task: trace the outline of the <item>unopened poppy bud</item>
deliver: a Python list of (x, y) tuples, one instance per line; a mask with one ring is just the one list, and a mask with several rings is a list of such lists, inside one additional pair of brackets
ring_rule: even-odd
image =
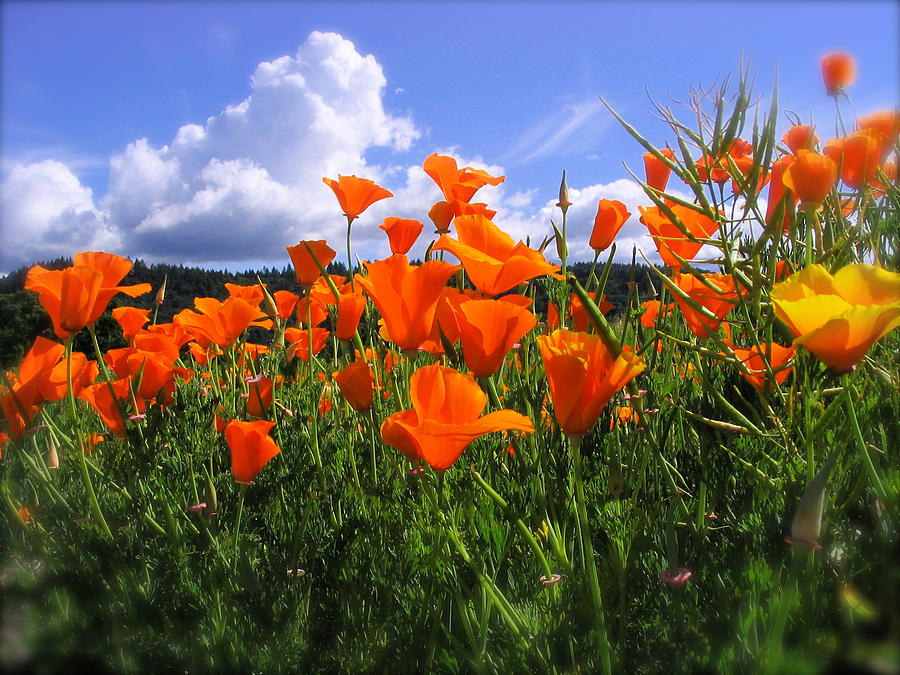
[(279, 317), (277, 305), (273, 297), (268, 291), (265, 285), (257, 275), (258, 284), (263, 293), (263, 297), (267, 315), (273, 320)]
[(211, 477), (207, 474), (206, 497), (206, 505), (205, 515), (216, 515), (218, 512), (218, 504), (217, 493)]
[(167, 273), (164, 277), (164, 281), (157, 291), (155, 298), (155, 304), (159, 305), (163, 304), (165, 297), (167, 282)]
[(567, 208), (573, 204), (569, 200), (568, 188), (566, 178), (566, 171), (563, 170), (562, 178), (559, 190), (559, 200), (556, 206), (560, 208), (565, 215)]
[(46, 464), (48, 469), (59, 469), (59, 460), (57, 448), (55, 441), (51, 435), (49, 438), (48, 449), (46, 457)]
[(830, 471), (839, 453), (835, 452), (826, 462), (810, 483), (805, 488), (791, 525), (791, 536), (785, 540), (794, 545), (816, 550), (821, 548), (817, 542), (820, 534), (824, 503), (825, 491)]

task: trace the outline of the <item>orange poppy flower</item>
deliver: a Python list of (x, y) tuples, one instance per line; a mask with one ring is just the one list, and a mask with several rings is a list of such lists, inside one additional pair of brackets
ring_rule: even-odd
[(424, 226), (421, 222), (413, 219), (404, 219), (396, 217), (387, 217), (379, 228), (385, 231), (388, 235), (390, 248), (392, 254), (407, 254), (421, 233)]
[(48, 270), (38, 266), (32, 267), (27, 274), (24, 287), (38, 293), (40, 303), (51, 317), (57, 338), (64, 339), (97, 321), (103, 313), (112, 297), (121, 292), (133, 298), (153, 290), (151, 285), (146, 283), (127, 286), (118, 285), (132, 268), (132, 263), (127, 259), (111, 254), (100, 252), (83, 252), (75, 254), (72, 266), (62, 270)]
[(224, 349), (230, 347), (250, 325), (270, 327), (271, 321), (258, 321), (266, 315), (261, 311), (240, 298), (228, 298), (224, 302), (213, 298), (195, 298), (194, 303), (197, 312), (187, 309), (180, 312), (173, 317), (174, 323), (182, 326), (191, 332), (195, 340), (204, 347), (214, 344)]
[(423, 460), (436, 470), (446, 470), (455, 462), (467, 446), (478, 438), (488, 433), (505, 430), (533, 432), (534, 428), (529, 418), (512, 410), (500, 410), (481, 417), (488, 398), (473, 379), (450, 368), (435, 364), (420, 368), (411, 376), (409, 390), (413, 408), (390, 415), (381, 426), (381, 435), (384, 442), (396, 448), (412, 461)]
[(814, 127), (807, 125), (794, 125), (783, 135), (782, 140), (790, 149), (796, 155), (798, 151), (802, 149), (806, 150), (813, 151), (819, 140), (814, 131)]
[(493, 219), (497, 212), (487, 207), (486, 203), (472, 203), (459, 200), (455, 200), (449, 203), (450, 209), (455, 217), (466, 215), (482, 215), (489, 219)]
[(224, 285), (230, 297), (236, 297), (244, 300), (253, 306), (258, 307), (263, 302), (265, 293), (261, 287), (257, 284), (251, 285), (241, 285), (226, 282)]
[(881, 161), (882, 145), (881, 138), (875, 130), (864, 130), (852, 133), (842, 138), (829, 140), (825, 145), (824, 152), (840, 169), (841, 178), (845, 184), (855, 189), (860, 189), (871, 179), (878, 168)]
[(707, 182), (711, 180), (716, 183), (723, 183), (728, 179), (729, 175), (727, 160), (722, 158), (716, 159), (710, 155), (706, 155), (695, 163), (695, 167), (698, 177), (701, 182)]
[(519, 342), (536, 324), (536, 317), (528, 309), (513, 303), (489, 299), (487, 300), (471, 300), (460, 303), (456, 316), (458, 323), (464, 358), (467, 366), (477, 377), (486, 377), (499, 370), (506, 355), (515, 343)]
[(770, 227), (775, 228), (774, 215), (779, 204), (784, 200), (782, 221), (781, 225), (784, 233), (788, 233), (790, 229), (790, 224), (794, 205), (798, 197), (792, 192), (787, 191), (783, 182), (784, 173), (793, 163), (796, 158), (792, 155), (785, 155), (772, 163), (770, 171), (771, 179), (769, 183), (766, 217), (766, 221)]
[(482, 170), (477, 170), (470, 167), (459, 169), (456, 161), (453, 157), (439, 155), (435, 153), (426, 158), (423, 164), (423, 169), (434, 181), (441, 190), (448, 202), (458, 201), (469, 202), (476, 191), (485, 185), (495, 186), (505, 181), (505, 176), (495, 177)]
[(269, 460), (280, 453), (280, 449), (273, 439), (269, 436), (269, 432), (275, 426), (274, 422), (262, 420), (250, 422), (232, 420), (225, 427), (225, 438), (231, 453), (232, 472), (237, 482), (246, 483), (251, 483)]
[(795, 337), (794, 344), (804, 347), (837, 372), (847, 372), (860, 361), (873, 344), (900, 324), (900, 274), (870, 265), (856, 264), (845, 266), (832, 276), (823, 266), (815, 264), (802, 270), (776, 286), (770, 295), (777, 316), (789, 329)]
[(859, 130), (873, 133), (878, 139), (883, 152), (887, 152), (890, 148), (900, 140), (900, 111), (880, 111), (858, 119), (857, 123)]
[[(110, 383), (102, 382), (87, 387), (79, 394), (79, 398), (86, 401), (97, 412), (105, 426), (116, 436), (125, 438), (125, 421), (119, 408), (126, 409), (131, 405), (131, 377), (128, 376)], [(137, 415), (144, 410), (144, 399), (136, 398), (138, 409), (134, 411)]]
[(332, 373), (332, 377), (337, 383), (340, 390), (352, 408), (357, 411), (364, 411), (370, 409), (373, 403), (374, 383), (370, 365), (364, 361), (356, 361), (351, 363), (342, 370)]
[(826, 54), (821, 60), (822, 75), (827, 94), (831, 96), (835, 96), (843, 92), (843, 89), (851, 84), (855, 77), (855, 62), (849, 54), (840, 52)]
[[(569, 295), (568, 310), (568, 314), (571, 319), (571, 327), (576, 331), (587, 331), (590, 325), (590, 317), (580, 298), (573, 293)], [(548, 305), (548, 315), (546, 325), (547, 329), (552, 331), (560, 327), (559, 316), (559, 310), (555, 303), (550, 302)], [(605, 294), (602, 294), (598, 307), (603, 315), (607, 314), (616, 307), (607, 300)]]
[(488, 295), (499, 295), (530, 279), (547, 274), (558, 274), (559, 266), (549, 264), (542, 254), (521, 242), (515, 243), (509, 235), (503, 232), (492, 222), (483, 215), (475, 214), (458, 217), (454, 220), (459, 240), (442, 235), (434, 246), (435, 250), (448, 250), (460, 259), (471, 281), (479, 291)]
[(587, 434), (613, 395), (619, 391), (645, 368), (643, 360), (634, 354), (630, 346), (625, 346), (617, 358), (613, 356), (599, 336), (587, 333), (558, 330), (548, 336), (541, 336), (537, 338), (545, 369), (556, 419), (564, 433), (574, 436)]
[(448, 232), (451, 224), (454, 217), (454, 213), (449, 202), (445, 201), (439, 201), (432, 205), (428, 213), (429, 217), (435, 226), (435, 234), (444, 234)]
[(712, 274), (702, 274), (704, 280), (720, 290), (714, 290), (695, 276), (688, 274), (676, 273), (672, 281), (687, 295), (706, 309), (714, 318), (706, 316), (691, 306), (677, 294), (673, 298), (681, 310), (690, 331), (700, 339), (708, 338), (716, 331), (724, 318), (734, 307), (741, 295), (745, 293), (743, 287), (736, 286), (732, 277), (728, 275)]
[(345, 216), (352, 220), (357, 217), (375, 202), (386, 198), (393, 197), (393, 193), (377, 185), (371, 180), (358, 177), (354, 175), (348, 176), (338, 175), (338, 181), (325, 177), (321, 180), (330, 187), (334, 193)]
[(615, 406), (613, 415), (610, 421), (609, 430), (612, 431), (616, 425), (623, 425), (628, 423), (637, 424), (640, 420), (640, 415), (629, 406)]
[[(285, 329), (285, 338), (289, 345), (285, 353), (285, 357), (288, 363), (298, 356), (304, 362), (309, 362), (309, 333), (308, 329), (291, 328)], [(312, 345), (313, 355), (317, 355), (324, 348), (327, 343), (330, 332), (324, 328), (314, 327), (312, 330)]]
[(622, 202), (615, 200), (600, 199), (589, 243), (590, 247), (599, 253), (609, 247), (620, 230), (631, 214)]
[(764, 343), (760, 345), (762, 351), (754, 347), (745, 348), (732, 346), (728, 343), (734, 353), (742, 363), (741, 376), (759, 392), (764, 392), (771, 384), (768, 376), (767, 363), (773, 372), (776, 382), (782, 385), (792, 371), (792, 367), (785, 367), (786, 363), (793, 358), (796, 351), (796, 347), (784, 347), (775, 343)]
[(797, 153), (796, 158), (783, 174), (782, 179), (784, 186), (788, 189), (800, 200), (802, 208), (818, 208), (837, 182), (837, 165), (827, 156), (801, 149)]
[[(681, 230), (657, 207), (639, 207), (641, 214), (640, 221), (647, 227), (664, 263), (675, 270), (680, 269), (681, 264), (673, 253), (685, 260), (691, 260), (704, 245), (699, 241), (695, 242), (685, 238)], [(682, 224), (694, 237), (702, 239), (711, 237), (719, 229), (719, 224), (705, 215), (691, 208), (672, 203), (668, 207)]]
[(669, 303), (663, 306), (658, 300), (651, 300), (642, 303), (640, 306), (644, 308), (640, 320), (641, 324), (649, 330), (653, 329), (660, 314), (664, 317), (668, 316), (674, 307), (673, 303)]
[[(651, 153), (644, 153), (643, 158), (647, 185), (660, 191), (665, 191), (669, 178), (672, 169), (655, 155)], [(670, 148), (664, 148), (659, 152), (671, 161), (675, 162), (675, 154)]]
[[(286, 247), (294, 267), (298, 285), (303, 287), (312, 285), (321, 275), (317, 260), (323, 269), (334, 259), (336, 252), (328, 246), (325, 240), (317, 240), (315, 241), (301, 241), (297, 245)], [(310, 250), (307, 250), (307, 244)]]
[(271, 377), (259, 377), (248, 380), (248, 392), (247, 396), (246, 409), (248, 416), (256, 418), (265, 418), (273, 403), (274, 395), (274, 383)]
[(143, 327), (149, 320), (149, 310), (141, 309), (133, 307), (117, 307), (112, 310), (112, 316), (119, 324), (122, 329), (123, 336), (129, 343), (141, 331)]
[(337, 307), (338, 315), (335, 330), (336, 337), (340, 340), (351, 340), (356, 332), (358, 326), (366, 306), (366, 298), (361, 292), (357, 291), (341, 292), (337, 301)]
[(426, 340), (431, 332), (438, 300), (447, 281), (461, 267), (441, 261), (428, 261), (419, 266), (410, 265), (408, 257), (397, 254), (383, 260), (366, 264), (367, 276), (357, 275), (356, 279), (376, 305), (384, 321), (390, 340), (403, 349), (416, 349)]
[[(29, 427), (44, 400), (58, 400), (64, 396), (67, 388), (65, 381), (65, 371), (63, 374), (62, 391), (56, 392), (54, 386), (50, 392), (55, 367), (62, 362), (65, 369), (64, 355), (66, 350), (62, 345), (42, 337), (37, 337), (23, 359), (18, 372), (8, 377), (12, 387), (0, 399), (0, 409), (6, 420), (5, 424), (14, 439), (21, 439), (25, 430)], [(52, 398), (44, 394), (50, 393)], [(57, 392), (61, 396), (53, 396)]]
[(276, 317), (284, 321), (290, 318), (293, 314), (299, 299), (298, 295), (289, 291), (283, 290), (274, 292), (273, 297), (275, 303), (277, 312)]
[(296, 306), (296, 314), (298, 321), (301, 325), (306, 326), (308, 319), (312, 326), (317, 326), (327, 320), (329, 314), (327, 307), (319, 301), (310, 296), (306, 296), (299, 299)]

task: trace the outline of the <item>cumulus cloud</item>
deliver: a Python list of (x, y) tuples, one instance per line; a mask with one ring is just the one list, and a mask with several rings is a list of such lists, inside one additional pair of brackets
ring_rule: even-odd
[[(303, 239), (327, 238), (335, 248), (343, 249), (345, 223), (331, 191), (321, 182), (322, 176), (354, 174), (373, 179), (394, 192), (395, 198), (375, 203), (353, 227), (354, 253), (370, 260), (389, 253), (386, 236), (376, 227), (386, 215), (423, 220), (426, 235), (410, 255), (421, 256), (430, 237), (429, 206), (443, 197), (431, 179), (422, 171), (421, 161), (433, 148), (411, 148), (421, 134), (411, 117), (386, 111), (383, 100), (387, 79), (374, 56), (360, 54), (353, 43), (334, 33), (313, 32), (295, 54), (259, 64), (251, 76), (248, 97), (202, 122), (182, 125), (168, 144), (156, 148), (145, 138), (136, 139), (110, 160), (107, 192), (98, 200), (67, 164), (51, 160), (12, 167), (3, 183), (0, 271), (81, 250), (102, 249), (152, 261), (167, 261), (215, 266), (249, 264), (288, 264), (282, 248)], [(599, 198), (618, 199), (634, 214), (618, 236), (619, 260), (629, 258), (633, 244), (658, 261), (653, 244), (638, 220), (637, 204), (647, 202), (638, 184), (629, 179), (572, 189), (568, 223), (570, 258), (584, 260), (594, 255), (587, 245)], [(550, 219), (560, 221), (555, 199), (537, 204), (535, 190), (514, 188), (508, 183), (482, 189), (473, 201), (487, 201), (498, 213), (495, 222), (514, 237), (537, 245), (551, 232)], [(597, 125), (593, 107), (575, 106), (531, 140), (525, 154), (544, 155), (575, 133)], [(503, 176), (504, 167), (458, 153), (456, 147), (436, 151), (454, 156), (460, 164)], [(388, 150), (377, 153), (381, 163), (366, 161), (375, 147)]]
[(63, 163), (52, 161), (13, 167), (3, 185), (3, 243), (0, 270), (73, 250), (101, 247), (152, 260), (193, 261), (210, 264), (275, 258), (279, 248), (303, 238), (339, 236), (341, 218), (330, 191), (321, 183), (321, 176), (356, 173), (380, 181), (387, 169), (366, 163), (366, 152), (380, 146), (399, 152), (407, 150), (420, 133), (411, 118), (386, 112), (382, 99), (387, 79), (373, 56), (360, 54), (351, 42), (334, 33), (313, 32), (295, 54), (259, 64), (250, 80), (250, 95), (200, 124), (187, 124), (179, 129), (170, 144), (158, 148), (139, 138), (110, 160), (107, 194), (99, 201)]

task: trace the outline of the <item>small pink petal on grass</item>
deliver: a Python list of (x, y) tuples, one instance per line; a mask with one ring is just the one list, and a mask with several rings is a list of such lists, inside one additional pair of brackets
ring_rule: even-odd
[(679, 568), (674, 571), (668, 569), (661, 572), (659, 576), (660, 580), (668, 584), (673, 587), (682, 587), (692, 576), (692, 572), (686, 568)]

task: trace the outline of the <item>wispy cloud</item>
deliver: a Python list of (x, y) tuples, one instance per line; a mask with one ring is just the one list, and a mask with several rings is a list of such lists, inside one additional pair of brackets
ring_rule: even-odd
[[(511, 148), (502, 156), (501, 161), (512, 165), (523, 164), (554, 154), (569, 154), (574, 151), (584, 151), (597, 141), (611, 123), (611, 118), (603, 113), (603, 109), (598, 100), (562, 104), (556, 112), (529, 128)], [(570, 150), (566, 144), (578, 134), (578, 144), (572, 144)]]

